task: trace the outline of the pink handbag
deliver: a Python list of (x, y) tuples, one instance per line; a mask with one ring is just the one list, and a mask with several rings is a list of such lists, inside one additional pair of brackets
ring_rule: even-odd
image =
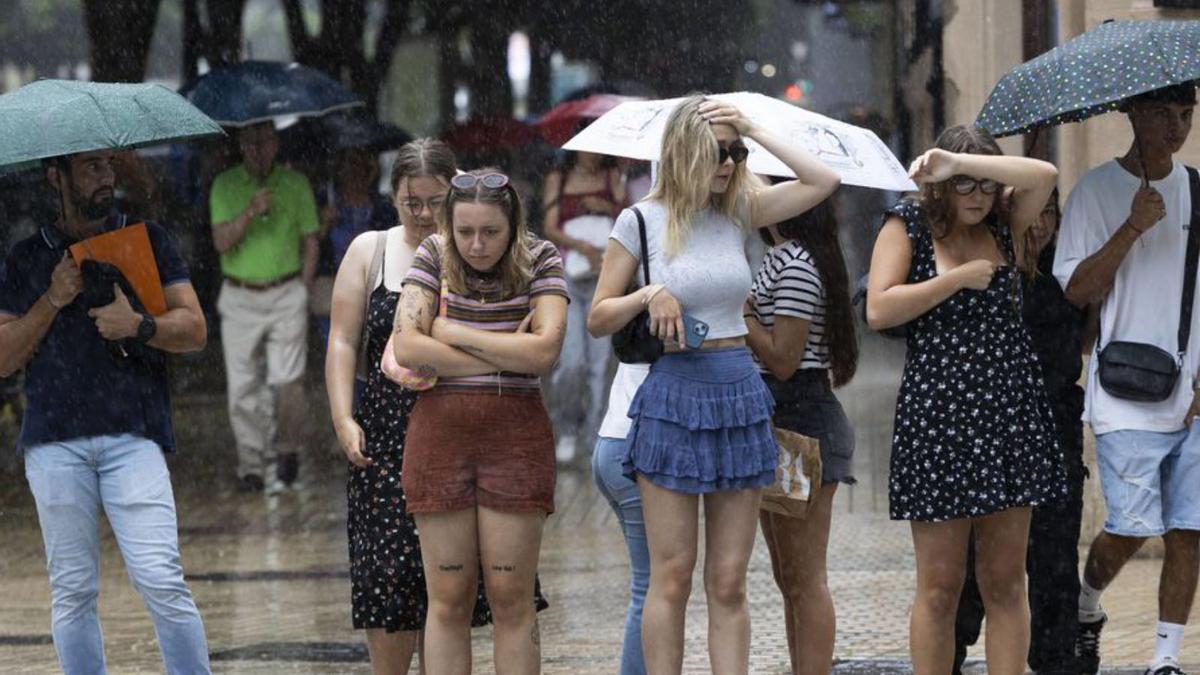
[[(380, 365), (381, 370), (385, 377), (399, 385), (415, 391), (425, 391), (435, 387), (437, 380), (437, 376), (425, 376), (402, 366), (395, 360), (394, 341), (394, 331), (385, 346)], [(443, 317), (447, 316), (448, 300), (448, 290), (447, 281), (442, 279), (438, 316)]]

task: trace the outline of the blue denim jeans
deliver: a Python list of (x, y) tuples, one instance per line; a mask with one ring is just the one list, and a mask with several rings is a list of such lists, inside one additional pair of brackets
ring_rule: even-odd
[(127, 434), (84, 438), (29, 447), (25, 453), (26, 475), (34, 496), (45, 546), (52, 596), (52, 635), (62, 670), (68, 675), (106, 673), (105, 660), (97, 607), (99, 564), (98, 516), (101, 505), (109, 520), (132, 583), (150, 610), (166, 671), (172, 674), (210, 673), (209, 659), (203, 624), (183, 576), (178, 545), (176, 513), (168, 469), (159, 445), (143, 438)]
[(599, 437), (592, 458), (593, 477), (600, 491), (610, 504), (620, 523), (630, 558), (631, 582), (631, 597), (625, 624), (625, 634), (621, 657), (620, 675), (642, 675), (646, 673), (643, 656), (641, 636), (642, 612), (650, 577), (650, 559), (640, 499), (636, 483), (622, 474), (622, 462), (625, 444), (624, 439)]

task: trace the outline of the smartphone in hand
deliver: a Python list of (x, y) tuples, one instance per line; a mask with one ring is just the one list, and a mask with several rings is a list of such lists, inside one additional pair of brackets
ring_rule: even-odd
[(689, 349), (698, 349), (703, 343), (707, 337), (709, 330), (708, 324), (685, 313), (683, 319), (685, 332), (684, 343)]

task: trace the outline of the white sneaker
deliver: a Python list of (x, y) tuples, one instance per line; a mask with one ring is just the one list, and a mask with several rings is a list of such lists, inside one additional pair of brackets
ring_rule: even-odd
[(560, 463), (569, 463), (574, 459), (577, 448), (577, 436), (564, 434), (558, 438), (556, 446), (556, 460)]

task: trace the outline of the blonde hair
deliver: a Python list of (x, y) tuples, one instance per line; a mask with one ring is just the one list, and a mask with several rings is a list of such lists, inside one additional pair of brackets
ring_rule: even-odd
[(762, 187), (761, 181), (747, 170), (745, 162), (736, 164), (727, 189), (722, 193), (712, 193), (711, 183), (718, 170), (719, 146), (711, 124), (700, 115), (699, 107), (707, 98), (703, 95), (692, 95), (677, 105), (668, 118), (663, 136), (657, 180), (647, 198), (662, 202), (667, 212), (666, 253), (671, 257), (684, 247), (691, 234), (692, 221), (696, 214), (710, 206), (746, 229), (752, 224), (742, 221), (751, 195)]
[[(508, 245), (496, 267), (502, 292), (508, 298), (526, 291), (533, 275), (533, 259), (529, 249), (533, 238), (529, 232), (521, 200), (511, 183), (499, 189), (486, 188), (480, 180), (473, 188), (461, 189), (451, 186), (442, 211), (438, 218), (438, 227), (443, 241), (441, 266), (449, 291), (463, 296), (470, 292), (466, 277), (467, 265), (457, 248), (453, 231), (453, 216), (455, 206), (460, 203), (490, 204), (499, 208), (505, 215), (510, 228)], [(498, 169), (485, 168), (467, 172), (477, 177), (492, 173), (501, 173)]]

